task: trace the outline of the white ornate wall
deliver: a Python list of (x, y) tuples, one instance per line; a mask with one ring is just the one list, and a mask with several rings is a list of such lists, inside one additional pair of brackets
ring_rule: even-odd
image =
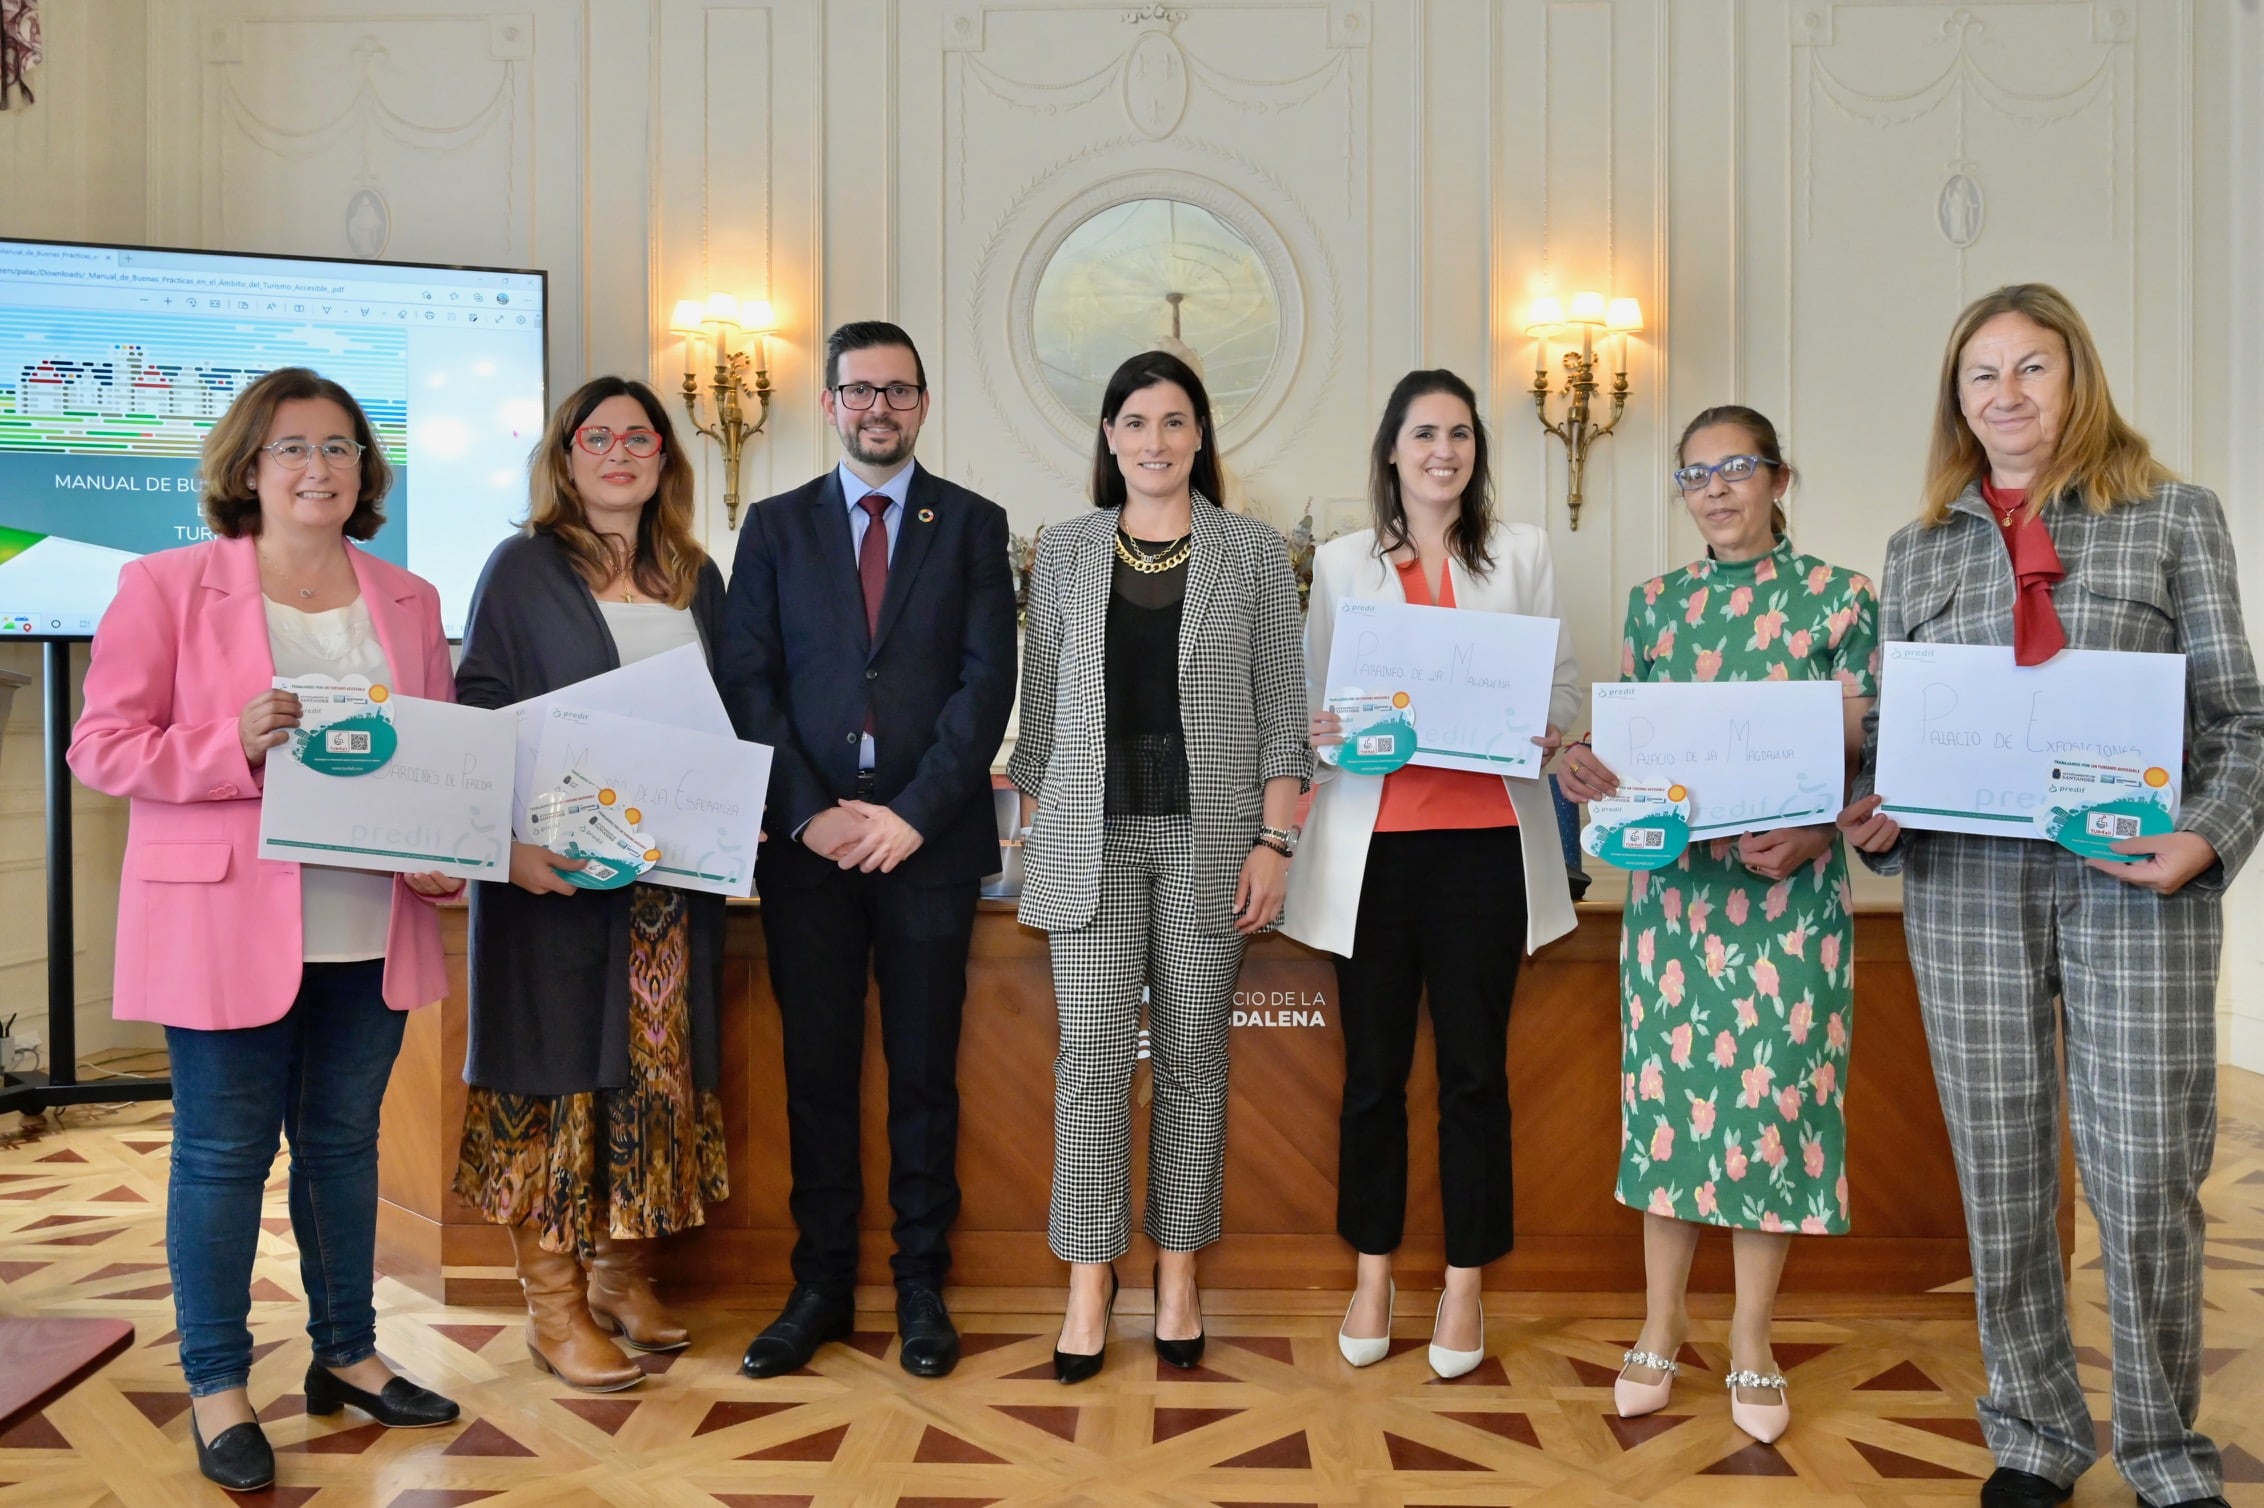
[[(16, 232), (347, 255), (377, 233), (352, 196), (381, 195), (387, 256), (545, 266), (553, 274), (553, 388), (600, 370), (645, 370), (673, 389), (678, 348), (656, 328), (673, 300), (715, 287), (771, 299), (787, 327), (772, 347), (779, 399), (742, 484), (751, 498), (802, 480), (836, 455), (812, 398), (823, 331), (846, 318), (894, 317), (921, 340), (937, 399), (922, 457), (1006, 503), (1021, 530), (1080, 508), (1090, 416), (1068, 413), (1036, 377), (1028, 304), (1044, 256), (1086, 212), (1153, 192), (1201, 204), (1244, 231), (1283, 297), (1285, 333), (1273, 371), (1222, 438), (1256, 508), (1285, 525), (1310, 508), (1324, 533), (1359, 520), (1367, 435), (1387, 387), (1411, 365), (1451, 365), (1479, 386), (1494, 433), (1503, 511), (1549, 527), (1583, 665), (1609, 673), (1625, 589), (1695, 548), (1663, 479), (1680, 421), (1712, 401), (1751, 401), (1777, 418), (1805, 478), (1791, 513), (1804, 547), (1867, 568), (1913, 509), (1940, 339), (1963, 300), (2008, 279), (2056, 281), (2088, 312), (2122, 403), (2177, 468), (2226, 490), (2264, 612), (2264, 444), (2249, 421), (2264, 396), (2264, 102), (2234, 82), (2264, 74), (2264, 21), (2254, 0), (975, 0), (297, 0), (45, 0), (54, 55), (37, 111), (0, 117), (0, 224)], [(1531, 349), (1517, 318), (1533, 292), (1588, 287), (1642, 298), (1650, 328), (1634, 342), (1629, 416), (1595, 454), (1580, 530), (1566, 528), (1562, 451), (1531, 420)], [(2228, 1050), (2264, 1068), (2264, 942), (2241, 936), (2227, 972)], [(729, 556), (711, 447), (703, 447), (710, 541)], [(2264, 873), (2235, 902), (2264, 905)]]

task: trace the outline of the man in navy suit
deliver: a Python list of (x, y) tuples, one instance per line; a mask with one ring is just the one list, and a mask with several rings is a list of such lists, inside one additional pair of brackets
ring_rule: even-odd
[(755, 1378), (790, 1373), (851, 1328), (860, 1207), (859, 1100), (868, 970), (879, 982), (881, 1033), (889, 1080), (890, 1181), (902, 1367), (918, 1376), (943, 1376), (957, 1363), (958, 1338), (940, 1294), (949, 1264), (948, 1232), (958, 1212), (956, 1053), (979, 880), (1000, 868), (990, 773), (1016, 690), (1016, 630), (1004, 510), (918, 466), (911, 457), (930, 402), (922, 363), (907, 333), (891, 323), (845, 324), (828, 339), (821, 407), (846, 452), (837, 469), (753, 507), (742, 527), (726, 608), (720, 679), (740, 735), (776, 749), (757, 874), (773, 989), (781, 1008), (791, 1163), (795, 1287), (780, 1317), (749, 1345), (741, 1370)]

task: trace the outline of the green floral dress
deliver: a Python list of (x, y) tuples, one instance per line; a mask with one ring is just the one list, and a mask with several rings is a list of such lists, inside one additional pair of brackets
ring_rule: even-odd
[[(1852, 1025), (1852, 927), (1842, 846), (1778, 883), (1743, 868), (1732, 840), (1695, 844), (1671, 867), (1631, 874), (1621, 944), (1623, 1031), (1622, 1148), (1616, 1198), (1648, 1213), (1734, 1228), (1838, 1235), (1848, 1229), (1844, 1099)], [(1631, 592), (1623, 636), (1621, 680), (1658, 682), (1838, 679), (1849, 698), (1876, 696), (1879, 665), (1876, 595), (1868, 579), (1798, 553), (1782, 538), (1771, 553), (1739, 564), (1706, 559)]]

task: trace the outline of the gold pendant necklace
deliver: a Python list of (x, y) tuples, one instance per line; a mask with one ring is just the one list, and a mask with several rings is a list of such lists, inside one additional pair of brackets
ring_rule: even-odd
[(1160, 555), (1150, 555), (1136, 546), (1120, 527), (1115, 536), (1115, 551), (1119, 560), (1135, 571), (1144, 574), (1160, 574), (1174, 570), (1187, 562), (1192, 552), (1192, 533), (1185, 537)]

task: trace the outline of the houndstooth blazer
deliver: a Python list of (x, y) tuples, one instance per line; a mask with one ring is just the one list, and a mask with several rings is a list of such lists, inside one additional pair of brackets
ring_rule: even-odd
[[(1262, 821), (1262, 787), (1277, 776), (1310, 781), (1300, 620), (1295, 579), (1283, 538), (1267, 524), (1217, 508), (1198, 495), (1192, 513), (1193, 544), (1179, 634), (1178, 667), (1200, 922), (1219, 932), (1231, 930), (1235, 886)], [(1105, 636), (1120, 510), (1097, 509), (1045, 529), (1030, 579), (1017, 742), (1007, 768), (1011, 782), (1039, 802), (1024, 851), (1020, 921), (1050, 931), (1078, 929), (1091, 921), (1098, 905), (1106, 750)]]
[[(2243, 621), (2232, 542), (2220, 500), (2206, 488), (2172, 481), (2146, 499), (2097, 514), (2073, 502), (2055, 502), (2042, 515), (2066, 573), (2052, 596), (2072, 649), (2180, 653), (2187, 657), (2185, 778), (2178, 827), (2208, 839), (2220, 861), (2193, 883), (2221, 889), (2254, 850), (2264, 825), (2264, 693)], [(1947, 520), (1932, 529), (1917, 521), (1898, 530), (1888, 546), (1879, 611), (1882, 641), (2009, 645), (2015, 588), (2009, 556), (1975, 482), (1953, 503)], [(1866, 717), (1865, 751), (1855, 795), (1872, 792), (1879, 707)], [(1859, 856), (1878, 873), (1899, 873), (1910, 841), (1928, 839), (1927, 833), (1910, 833), (1887, 854)]]

